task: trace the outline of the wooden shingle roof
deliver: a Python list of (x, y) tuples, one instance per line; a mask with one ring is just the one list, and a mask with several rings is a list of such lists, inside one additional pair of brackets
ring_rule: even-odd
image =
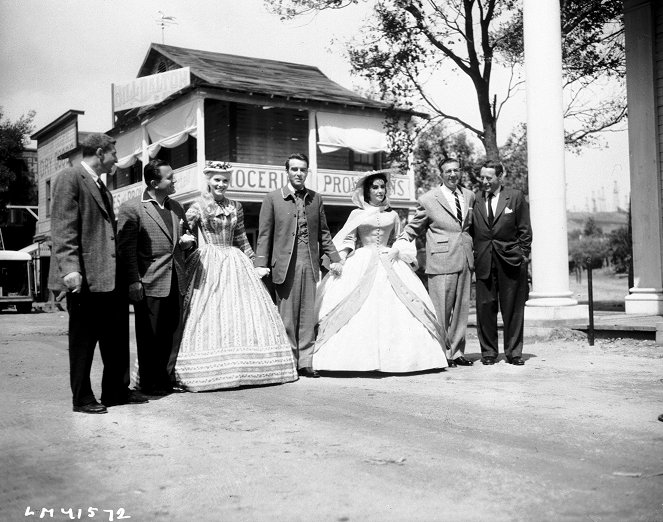
[(138, 77), (154, 74), (159, 63), (164, 57), (172, 63), (168, 68), (173, 68), (172, 64), (181, 67), (190, 67), (194, 82), (205, 84), (239, 93), (247, 93), (283, 97), (296, 100), (354, 106), (360, 108), (387, 109), (389, 104), (365, 98), (333, 82), (316, 67), (307, 65), (205, 51), (152, 43), (144, 62), (139, 72)]

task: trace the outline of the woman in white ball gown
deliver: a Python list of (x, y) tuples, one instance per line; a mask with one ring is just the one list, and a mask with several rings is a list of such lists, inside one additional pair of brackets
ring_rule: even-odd
[(390, 208), (388, 199), (389, 177), (385, 172), (367, 174), (358, 181), (352, 199), (358, 208), (352, 211), (344, 227), (334, 238), (334, 243), (345, 262), (341, 276), (329, 274), (324, 278), (318, 290), (317, 303), (319, 322), (313, 363), (314, 369), (332, 371), (378, 371), (392, 373), (401, 373), (448, 367), (441, 341), (441, 327), (437, 320), (433, 305), (423, 285), (412, 270), (409, 262), (414, 262), (415, 252), (399, 256), (397, 249), (389, 247), (398, 236), (400, 229), (399, 215)]

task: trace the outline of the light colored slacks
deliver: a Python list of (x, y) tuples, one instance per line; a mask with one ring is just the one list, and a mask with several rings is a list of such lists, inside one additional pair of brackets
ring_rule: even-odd
[(445, 347), (448, 360), (453, 360), (464, 355), (466, 340), (466, 334), (469, 311), (471, 280), (471, 272), (467, 263), (461, 272), (449, 274), (428, 274), (428, 290), (434, 305), (439, 322), (444, 326), (445, 334)]

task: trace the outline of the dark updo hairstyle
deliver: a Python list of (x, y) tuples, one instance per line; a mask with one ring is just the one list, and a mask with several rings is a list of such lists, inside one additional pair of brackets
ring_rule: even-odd
[(388, 183), (386, 175), (383, 173), (375, 173), (377, 174), (370, 175), (364, 180), (363, 187), (363, 197), (365, 202), (370, 203), (370, 188), (372, 184), (376, 179), (380, 179), (384, 181), (385, 185), (385, 198), (388, 191)]

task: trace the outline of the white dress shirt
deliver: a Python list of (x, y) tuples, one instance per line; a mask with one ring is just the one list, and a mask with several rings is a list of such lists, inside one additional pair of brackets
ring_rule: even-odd
[(458, 193), (460, 205), (461, 205), (461, 213), (464, 219), (467, 211), (467, 207), (464, 196), (460, 187), (457, 187), (455, 191), (451, 191), (446, 185), (442, 184), (441, 189), (455, 216), (456, 214), (456, 205), (455, 192), (456, 192)]

